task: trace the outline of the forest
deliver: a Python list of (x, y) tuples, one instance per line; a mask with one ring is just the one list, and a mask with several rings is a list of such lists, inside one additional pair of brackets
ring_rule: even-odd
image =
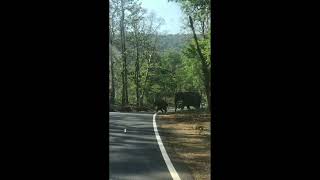
[(160, 98), (168, 102), (169, 106), (173, 106), (175, 93), (180, 92), (198, 92), (202, 97), (201, 101), (206, 111), (210, 111), (211, 107), (211, 35), (211, 14), (210, 0), (168, 0), (178, 3), (182, 10), (184, 15), (184, 22), (185, 28), (189, 32), (185, 34), (167, 34), (160, 32), (160, 27), (165, 24), (164, 20), (156, 14), (148, 11), (142, 7), (140, 0), (109, 0), (109, 76), (109, 101), (111, 105), (125, 106), (129, 106), (142, 109), (151, 109), (156, 98)]

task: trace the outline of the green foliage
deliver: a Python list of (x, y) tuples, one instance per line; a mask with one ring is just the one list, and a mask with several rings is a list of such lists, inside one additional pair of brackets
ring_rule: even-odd
[[(203, 95), (205, 91), (203, 78), (202, 65), (200, 61), (194, 40), (192, 34), (160, 35), (157, 32), (162, 22), (158, 20), (156, 16), (152, 15), (148, 16), (146, 12), (136, 0), (125, 0), (127, 15), (125, 20), (126, 26), (126, 45), (127, 49), (125, 53), (127, 59), (128, 81), (128, 92), (129, 104), (136, 104), (137, 99), (136, 94), (137, 89), (136, 78), (137, 72), (136, 63), (138, 58), (139, 64), (139, 72), (138, 77), (140, 85), (140, 95), (143, 96), (144, 105), (152, 106), (155, 97), (165, 98), (169, 104), (173, 104), (174, 94), (178, 91), (197, 91)], [(117, 9), (119, 5), (118, 1), (112, 0), (112, 9), (110, 13), (112, 13), (112, 46), (111, 54), (113, 59), (115, 96), (116, 104), (120, 104), (122, 93), (122, 74), (123, 67), (120, 49), (121, 45), (119, 30), (120, 13)], [(176, 0), (176, 2), (181, 3), (184, 11), (192, 14), (197, 22), (206, 20), (208, 14), (207, 1), (185, 0)], [(208, 66), (210, 66), (210, 34), (206, 34), (201, 37), (202, 31), (198, 31), (199, 37), (199, 44)]]
[(159, 48), (158, 50), (163, 53), (168, 50), (171, 51), (181, 51), (184, 47), (184, 46), (189, 40), (193, 38), (191, 34), (176, 34), (174, 35), (171, 34), (167, 35), (160, 35), (159, 38)]
[[(211, 65), (211, 52), (210, 35), (208, 38), (199, 40), (198, 41), (200, 48), (206, 60), (206, 62), (208, 66)], [(188, 48), (187, 46), (183, 51), (184, 55), (189, 58), (199, 58), (198, 51), (197, 53), (195, 41), (194, 40), (188, 44)]]
[[(201, 64), (197, 58), (197, 53), (195, 49), (194, 42), (189, 40), (189, 44), (185, 43), (181, 45), (181, 49), (177, 52), (174, 48), (167, 47), (164, 52), (155, 54), (150, 68), (149, 69), (149, 77), (146, 86), (147, 91), (145, 95), (146, 96), (145, 103), (147, 104), (152, 102), (154, 97), (157, 96), (163, 97), (173, 101), (173, 97), (175, 92), (180, 91), (198, 91), (202, 92), (204, 88), (202, 78)], [(129, 75), (128, 73), (129, 85), (129, 102), (133, 103), (136, 102), (135, 95), (135, 91), (136, 85), (133, 83), (134, 79), (134, 63), (129, 63), (132, 64), (128, 67)], [(121, 70), (122, 68), (120, 59), (115, 61), (116, 77), (115, 84), (117, 93), (116, 98), (117, 102), (120, 102), (121, 98), (118, 96), (121, 96)], [(144, 82), (148, 70), (146, 57), (144, 58), (144, 62), (141, 66), (141, 78)], [(200, 42), (201, 46), (205, 51), (206, 47), (210, 53), (210, 50), (207, 45), (209, 41), (208, 40)], [(134, 57), (127, 60), (135, 62)]]
[(191, 58), (185, 55), (183, 55), (182, 62), (182, 68), (180, 68), (178, 73), (179, 75), (177, 76), (179, 84), (179, 90), (182, 91), (201, 91), (203, 88), (202, 74), (201, 69), (201, 65), (199, 61), (195, 58)]

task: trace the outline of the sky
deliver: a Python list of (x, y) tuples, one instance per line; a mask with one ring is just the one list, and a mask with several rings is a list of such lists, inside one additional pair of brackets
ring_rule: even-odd
[(148, 14), (149, 13), (153, 11), (156, 15), (157, 17), (161, 17), (165, 20), (165, 24), (161, 26), (160, 31), (161, 32), (166, 31), (167, 34), (176, 34), (184, 32), (183, 31), (182, 25), (183, 26), (182, 20), (183, 16), (184, 16), (178, 4), (174, 2), (168, 2), (168, 0), (140, 0), (141, 3), (143, 8), (147, 9)]

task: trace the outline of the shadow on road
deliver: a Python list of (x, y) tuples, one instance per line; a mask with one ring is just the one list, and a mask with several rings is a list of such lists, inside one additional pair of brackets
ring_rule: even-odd
[[(134, 179), (145, 180), (149, 179), (160, 180), (172, 179), (162, 156), (154, 133), (152, 121), (152, 114), (144, 113), (139, 114), (131, 113), (114, 113), (110, 115), (109, 128), (109, 134), (105, 134), (106, 143), (106, 147), (109, 151), (109, 170), (111, 179)], [(183, 169), (179, 169), (179, 173), (183, 174), (187, 173)], [(183, 178), (187, 180), (192, 178)], [(126, 134), (124, 131), (126, 128)]]

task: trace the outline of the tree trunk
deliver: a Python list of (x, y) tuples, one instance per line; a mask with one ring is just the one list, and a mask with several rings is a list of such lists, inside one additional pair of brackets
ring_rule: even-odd
[(197, 49), (198, 55), (199, 55), (202, 66), (202, 70), (204, 77), (203, 79), (205, 87), (207, 98), (208, 105), (208, 109), (211, 113), (211, 97), (210, 76), (208, 68), (208, 64), (207, 64), (199, 46), (197, 37), (194, 29), (192, 17), (190, 16), (189, 15), (190, 26), (192, 30)]
[(134, 31), (134, 36), (136, 52), (135, 70), (135, 76), (134, 80), (136, 87), (136, 106), (139, 107), (141, 106), (140, 95), (140, 67), (139, 56), (140, 58), (139, 49), (139, 41), (137, 24), (135, 24), (133, 25)]
[[(110, 41), (111, 42), (109, 39), (109, 101), (112, 105), (112, 85), (113, 85), (111, 80), (112, 78), (112, 74), (110, 74), (111, 72), (111, 66), (112, 60), (111, 51), (111, 47), (110, 43), (111, 45)], [(110, 32), (109, 30), (109, 34), (110, 36)]]
[(147, 66), (146, 78), (145, 79), (143, 90), (141, 94), (141, 101), (143, 105), (143, 103), (144, 96), (146, 89), (147, 81), (149, 77), (149, 72), (151, 60), (152, 55), (150, 53), (150, 55)]
[(206, 38), (205, 31), (205, 22), (204, 21), (206, 20), (202, 20), (201, 22), (201, 26), (202, 34), (203, 38)]
[(209, 76), (209, 81), (208, 94), (207, 92), (208, 96), (208, 107), (211, 113), (211, 69), (210, 67)]
[(109, 30), (109, 35), (110, 36), (109, 41), (109, 67), (111, 68), (108, 70), (111, 71), (111, 76), (109, 71), (109, 76), (110, 76), (109, 79), (111, 85), (110, 92), (111, 95), (110, 100), (109, 98), (111, 104), (115, 104), (115, 95), (114, 78), (114, 71), (113, 64), (114, 64), (112, 56), (112, 47), (114, 34), (113, 29), (113, 27), (110, 27), (111, 33), (111, 35)]
[(122, 92), (122, 105), (127, 105), (128, 103), (128, 99), (127, 78), (127, 71), (126, 54), (125, 37), (124, 19), (124, 4), (123, 0), (121, 0), (121, 8), (122, 14), (120, 23), (120, 27), (121, 43), (121, 50), (123, 62), (122, 80), (123, 85)]
[(141, 106), (140, 101), (140, 78), (139, 80), (140, 72), (139, 57), (139, 53), (138, 42), (136, 45), (136, 60), (135, 69), (136, 67), (135, 71), (136, 87), (136, 104), (139, 108)]
[(115, 104), (115, 90), (114, 75), (114, 65), (113, 67), (114, 63), (112, 59), (111, 57), (111, 104)]

